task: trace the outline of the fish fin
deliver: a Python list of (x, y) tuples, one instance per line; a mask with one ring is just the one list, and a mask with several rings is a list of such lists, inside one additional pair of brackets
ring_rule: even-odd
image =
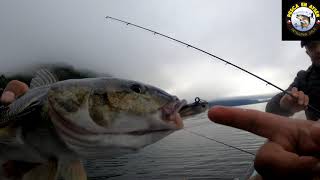
[(34, 88), (48, 85), (54, 83), (58, 81), (58, 78), (51, 72), (47, 69), (46, 68), (42, 68), (36, 72), (35, 77), (31, 80), (30, 87), (31, 89)]
[(26, 107), (19, 107), (19, 105), (15, 106), (14, 102), (13, 104), (12, 102), (12, 106), (0, 106), (0, 128), (5, 127), (11, 123), (14, 122), (19, 119), (32, 112), (36, 109), (39, 104), (39, 102), (32, 102)]
[(1, 107), (0, 105), (0, 128), (4, 127), (9, 123), (11, 119), (9, 115), (10, 110), (8, 106), (6, 106), (2, 105)]
[(25, 174), (24, 175), (22, 179), (23, 180), (56, 180), (57, 178), (57, 163), (54, 161), (49, 161), (48, 163), (42, 164), (32, 169)]
[(66, 163), (59, 163), (59, 173), (64, 179), (65, 180), (87, 180), (87, 177), (86, 172), (80, 160), (76, 160)]

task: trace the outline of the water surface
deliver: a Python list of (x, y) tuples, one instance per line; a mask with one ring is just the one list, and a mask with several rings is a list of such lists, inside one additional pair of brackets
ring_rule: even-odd
[[(208, 179), (225, 180), (239, 178), (243, 177), (253, 160), (253, 155), (223, 145), (206, 138), (190, 133), (190, 131), (195, 132), (207, 137), (212, 138), (225, 143), (242, 149), (250, 152), (255, 153), (257, 148), (266, 140), (255, 135), (240, 130), (212, 123), (207, 117), (207, 113), (202, 113), (185, 121), (185, 130), (178, 131), (170, 135), (154, 144), (150, 145), (136, 153), (110, 159), (93, 160), (89, 160), (85, 162), (88, 174), (90, 180), (101, 180), (146, 179), (178, 179), (182, 180), (189, 179)], [(245, 107), (256, 109), (264, 110), (265, 103), (247, 106)]]

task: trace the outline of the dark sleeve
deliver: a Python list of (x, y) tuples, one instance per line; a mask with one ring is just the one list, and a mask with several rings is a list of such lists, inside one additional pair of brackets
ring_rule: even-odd
[[(295, 113), (293, 113), (288, 110), (284, 109), (280, 107), (280, 102), (281, 98), (286, 94), (283, 92), (280, 93), (276, 95), (267, 103), (265, 111), (267, 112), (276, 114), (284, 116), (291, 116)], [(289, 91), (294, 87), (298, 88), (298, 90), (301, 90), (301, 81), (304, 81), (306, 73), (306, 71), (299, 71), (293, 82), (287, 89), (286, 91)]]

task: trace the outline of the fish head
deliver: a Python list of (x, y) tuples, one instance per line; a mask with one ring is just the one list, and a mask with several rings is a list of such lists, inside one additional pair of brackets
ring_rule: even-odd
[(174, 131), (183, 128), (183, 123), (179, 113), (180, 109), (188, 103), (184, 100), (180, 100), (176, 97), (156, 87), (138, 82), (134, 81), (119, 79), (101, 78), (103, 79), (93, 80), (87, 85), (82, 86), (76, 83), (72, 85), (61, 85), (51, 88), (48, 95), (49, 113), (56, 128), (63, 136), (65, 140), (72, 141), (73, 144), (79, 143), (86, 146), (90, 146), (126, 149), (138, 149), (161, 139)]
[(186, 100), (180, 100), (175, 96), (169, 94), (163, 90), (153, 86), (133, 81), (113, 79), (112, 85), (109, 84), (102, 88), (93, 89), (90, 94), (88, 102), (89, 102), (89, 111), (93, 121), (99, 125), (108, 129), (108, 131), (117, 133), (121, 132), (144, 131), (163, 129), (179, 129), (183, 127), (183, 123), (179, 114), (179, 110), (186, 104)]

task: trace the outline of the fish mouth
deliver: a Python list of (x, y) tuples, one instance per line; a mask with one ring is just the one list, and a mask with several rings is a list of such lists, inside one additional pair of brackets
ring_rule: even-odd
[[(183, 128), (183, 123), (182, 118), (186, 117), (191, 115), (201, 113), (199, 112), (194, 110), (194, 106), (195, 107), (201, 106), (202, 109), (205, 109), (208, 105), (208, 103), (201, 103), (194, 105), (196, 104), (187, 104), (187, 100), (183, 100), (179, 101), (174, 101), (176, 102), (166, 104), (165, 106), (161, 108), (162, 116), (162, 120), (169, 124), (174, 126), (174, 128), (172, 129), (159, 129), (143, 130), (133, 131), (126, 134), (135, 135), (144, 135), (154, 133), (161, 133), (171, 131), (174, 129), (179, 129)], [(205, 110), (201, 110), (202, 113)]]
[(169, 103), (160, 108), (161, 114), (161, 120), (162, 120), (170, 126), (168, 128), (158, 129), (154, 129), (140, 130), (128, 132), (127, 134), (131, 135), (135, 135), (137, 136), (150, 134), (157, 133), (164, 133), (178, 129), (184, 128), (183, 127), (183, 122), (181, 116), (180, 118), (180, 113), (179, 113), (182, 108), (187, 105), (187, 101), (183, 99), (184, 100), (178, 100), (174, 102)]
[(170, 124), (176, 125), (175, 126), (176, 129), (180, 129), (183, 128), (183, 122), (179, 112), (186, 104), (187, 106), (187, 101), (183, 99), (184, 100), (178, 100), (174, 102), (169, 103), (164, 106), (161, 108), (162, 116), (162, 120)]

